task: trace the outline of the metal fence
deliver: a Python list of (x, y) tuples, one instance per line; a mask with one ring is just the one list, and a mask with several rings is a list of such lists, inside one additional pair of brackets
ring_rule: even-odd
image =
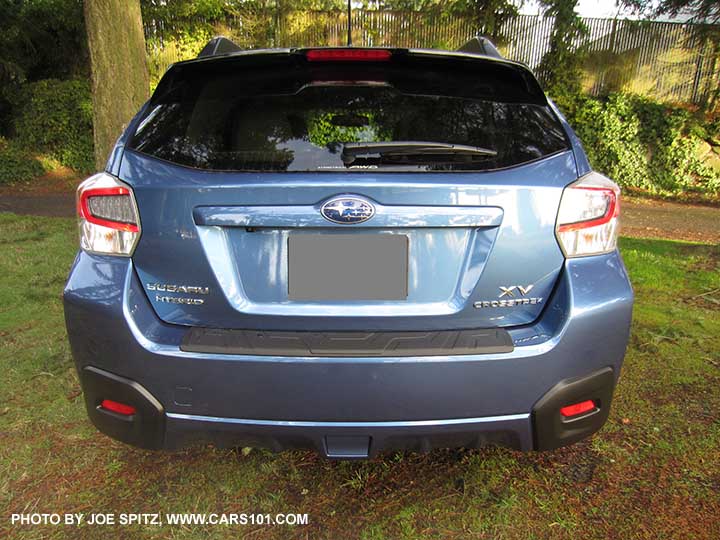
[[(585, 18), (588, 34), (575, 46), (585, 46), (588, 52), (584, 70), (584, 87), (591, 95), (604, 95), (614, 91), (626, 91), (647, 95), (660, 100), (700, 104), (704, 105), (717, 96), (720, 83), (720, 55), (709, 40), (698, 38), (691, 25), (680, 23)], [(217, 34), (227, 35), (246, 48), (301, 46), (344, 45), (347, 39), (347, 13), (340, 11), (291, 11), (257, 10), (233, 15), (221, 21), (161, 21), (145, 20), (149, 62), (153, 76), (158, 77), (170, 63), (195, 56), (204, 42), (186, 42), (189, 23), (208, 35)], [(353, 10), (351, 24), (353, 45), (362, 46), (387, 46), (455, 49), (477, 33), (477, 28), (471, 17), (454, 15), (443, 12)], [(500, 48), (508, 58), (520, 61), (535, 69), (548, 49), (554, 20), (540, 15), (521, 15), (507, 22), (501, 30), (505, 38)], [(182, 24), (184, 38), (177, 32)]]
[[(584, 68), (584, 87), (591, 95), (605, 95), (616, 90), (642, 94), (661, 100), (700, 104), (705, 104), (717, 93), (720, 82), (720, 56), (709, 39), (700, 38), (692, 25), (680, 23), (624, 20), (618, 19), (584, 18), (588, 33), (577, 46), (585, 46), (587, 53)], [(511, 21), (505, 28), (508, 37), (507, 56), (536, 68), (547, 51), (554, 21), (550, 18), (523, 16)]]

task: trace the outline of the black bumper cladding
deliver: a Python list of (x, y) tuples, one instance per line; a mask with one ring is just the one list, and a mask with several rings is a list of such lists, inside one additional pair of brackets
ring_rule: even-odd
[[(557, 384), (537, 402), (533, 410), (533, 421), (534, 443), (536, 450), (550, 450), (569, 445), (587, 437), (601, 428), (608, 418), (615, 384), (613, 369), (609, 367), (586, 376), (563, 380)], [(565, 419), (560, 412), (560, 408), (587, 400), (594, 400), (595, 408), (588, 413)]]
[[(100, 431), (111, 437), (131, 445), (148, 449), (158, 449), (163, 447), (165, 430), (165, 413), (161, 404), (143, 387), (138, 383), (93, 367), (87, 366), (79, 374), (89, 418)], [(106, 399), (114, 400), (135, 408), (136, 412), (129, 416), (124, 416), (102, 408), (101, 403)]]
[(420, 332), (294, 332), (193, 328), (185, 334), (180, 347), (181, 351), (201, 353), (303, 357), (401, 357), (508, 353), (514, 350), (513, 342), (508, 332), (502, 329)]

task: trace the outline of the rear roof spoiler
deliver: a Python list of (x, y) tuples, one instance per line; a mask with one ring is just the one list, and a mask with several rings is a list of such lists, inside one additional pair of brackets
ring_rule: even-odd
[(198, 58), (210, 57), (220, 55), (238, 52), (243, 50), (239, 46), (229, 39), (221, 35), (210, 40), (203, 48), (198, 55)]
[[(255, 64), (267, 61), (283, 69), (283, 62), (289, 62), (291, 58), (305, 55), (308, 49), (300, 48), (266, 49), (243, 49), (226, 37), (218, 36), (209, 41), (196, 58), (174, 63), (167, 71), (159, 83), (151, 100), (155, 100), (167, 93), (183, 80), (199, 76), (191, 74), (197, 70), (212, 70), (216, 62), (220, 62), (224, 67), (226, 62), (245, 61)], [(397, 55), (399, 63), (407, 63), (414, 58), (453, 57), (463, 57), (467, 60), (476, 59), (480, 62), (487, 64), (488, 69), (493, 69), (494, 76), (502, 78), (509, 84), (508, 73), (513, 73), (522, 79), (522, 86), (528, 97), (516, 100), (547, 106), (547, 98), (536, 78), (526, 65), (504, 58), (490, 40), (479, 35), (470, 40), (456, 51), (444, 51), (432, 49), (400, 49), (386, 48), (403, 53)]]
[[(472, 38), (456, 50), (462, 52), (481, 55), (495, 58), (504, 59), (492, 41), (485, 37), (479, 35)], [(223, 36), (217, 36), (208, 42), (198, 55), (198, 58), (202, 58), (239, 52), (243, 49), (229, 39)]]
[(472, 38), (460, 47), (456, 52), (462, 52), (481, 55), (495, 58), (504, 59), (504, 58), (494, 44), (488, 39), (479, 35)]

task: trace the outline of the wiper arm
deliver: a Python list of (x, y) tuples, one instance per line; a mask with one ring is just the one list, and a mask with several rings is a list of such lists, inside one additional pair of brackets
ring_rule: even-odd
[(414, 141), (392, 141), (388, 142), (370, 142), (344, 143), (341, 158), (346, 165), (351, 164), (359, 156), (368, 155), (393, 156), (404, 155), (433, 155), (452, 154), (475, 155), (490, 157), (497, 156), (497, 152), (491, 149), (466, 145), (434, 142)]

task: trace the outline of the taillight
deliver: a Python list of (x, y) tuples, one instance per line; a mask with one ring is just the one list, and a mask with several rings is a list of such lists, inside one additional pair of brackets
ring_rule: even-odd
[(556, 228), (557, 238), (566, 256), (573, 257), (592, 255), (610, 252), (616, 249), (619, 224), (620, 202), (620, 189), (614, 182), (599, 174), (593, 172), (567, 187), (562, 195)]
[(307, 60), (312, 62), (331, 61), (341, 61), (345, 62), (350, 61), (389, 61), (392, 55), (391, 51), (383, 49), (357, 49), (349, 48), (347, 49), (314, 49), (308, 50), (305, 54)]
[(77, 206), (80, 235), (80, 245), (83, 250), (94, 253), (127, 256), (131, 255), (140, 236), (140, 223), (136, 205), (131, 188), (116, 178), (106, 173), (98, 173), (81, 183), (77, 191)]

